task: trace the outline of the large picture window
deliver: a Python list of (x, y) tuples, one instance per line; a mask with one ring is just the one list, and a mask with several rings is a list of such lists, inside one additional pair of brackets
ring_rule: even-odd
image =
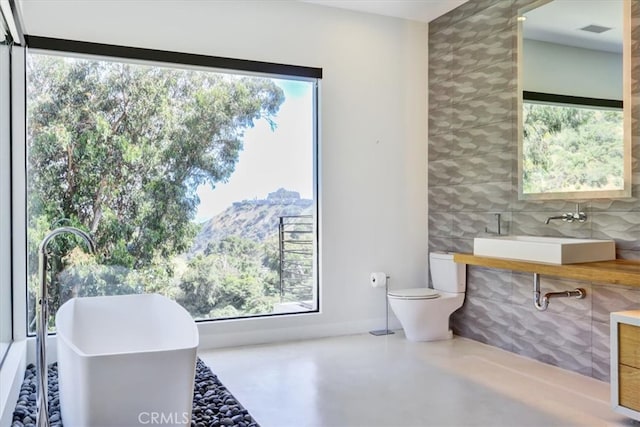
[(58, 236), (52, 246), (49, 287), (51, 314), (70, 297), (138, 293), (160, 293), (179, 302), (198, 320), (235, 318), (317, 310), (316, 125), (317, 81), (313, 78), (260, 75), (184, 66), (30, 50), (27, 56), (27, 170), (28, 330), (33, 332), (37, 275), (37, 246), (49, 230), (66, 224), (90, 231), (96, 242), (97, 254), (88, 256), (73, 237)]

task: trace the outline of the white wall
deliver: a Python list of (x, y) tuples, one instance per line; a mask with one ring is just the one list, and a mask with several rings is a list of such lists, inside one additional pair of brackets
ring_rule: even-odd
[(427, 132), (427, 24), (289, 1), (57, 1), (24, 0), (21, 5), (27, 34), (318, 67), (324, 68), (320, 96), (321, 310), (321, 314), (208, 323), (200, 326), (203, 347), (232, 345), (367, 331), (384, 326), (384, 293), (367, 285), (369, 271), (388, 271), (394, 287), (414, 287), (426, 284), (427, 258)]
[(556, 44), (534, 40), (524, 39), (523, 44), (523, 89), (529, 91), (597, 98), (622, 100), (623, 84), (622, 55), (613, 53)]

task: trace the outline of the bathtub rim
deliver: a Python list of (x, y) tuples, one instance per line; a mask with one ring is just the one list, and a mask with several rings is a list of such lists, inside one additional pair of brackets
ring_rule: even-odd
[[(74, 297), (66, 301), (57, 311), (55, 316), (56, 330), (55, 334), (56, 338), (61, 340), (65, 345), (72, 349), (75, 353), (84, 358), (96, 358), (112, 356), (118, 356), (136, 354), (146, 354), (197, 349), (199, 345), (199, 331), (195, 322), (191, 315), (181, 305), (170, 299), (160, 294), (153, 293), (147, 294), (138, 294), (118, 295), (106, 296), (84, 297)], [(170, 348), (151, 348), (142, 350), (130, 351), (101, 352), (99, 353), (87, 353), (74, 344), (70, 338), (64, 332), (59, 330), (57, 326), (58, 315), (64, 310), (68, 310), (70, 306), (75, 304), (75, 300), (94, 298), (114, 298), (134, 296), (146, 296), (159, 297), (177, 306), (182, 311), (181, 315), (186, 315), (191, 322), (190, 326), (192, 331), (194, 345), (177, 346)], [(68, 304), (69, 307), (65, 308)]]

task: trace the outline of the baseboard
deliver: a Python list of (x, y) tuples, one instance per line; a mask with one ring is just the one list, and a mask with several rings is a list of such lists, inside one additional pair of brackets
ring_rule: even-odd
[[(360, 334), (385, 327), (385, 318), (361, 321), (329, 323), (310, 325), (281, 327), (256, 330), (236, 331), (226, 333), (212, 330), (204, 325), (199, 325), (200, 337), (199, 350), (205, 350), (219, 348), (274, 343), (336, 336)], [(400, 324), (394, 319), (390, 319), (389, 329), (394, 330), (400, 329)]]

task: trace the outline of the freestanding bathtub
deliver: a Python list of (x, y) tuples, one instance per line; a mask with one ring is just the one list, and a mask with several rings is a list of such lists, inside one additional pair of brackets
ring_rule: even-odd
[(65, 427), (116, 427), (146, 425), (183, 426), (190, 424), (197, 349), (199, 338), (195, 323), (187, 311), (175, 302), (156, 294), (75, 298), (62, 305), (56, 316), (59, 387), (62, 420)]

